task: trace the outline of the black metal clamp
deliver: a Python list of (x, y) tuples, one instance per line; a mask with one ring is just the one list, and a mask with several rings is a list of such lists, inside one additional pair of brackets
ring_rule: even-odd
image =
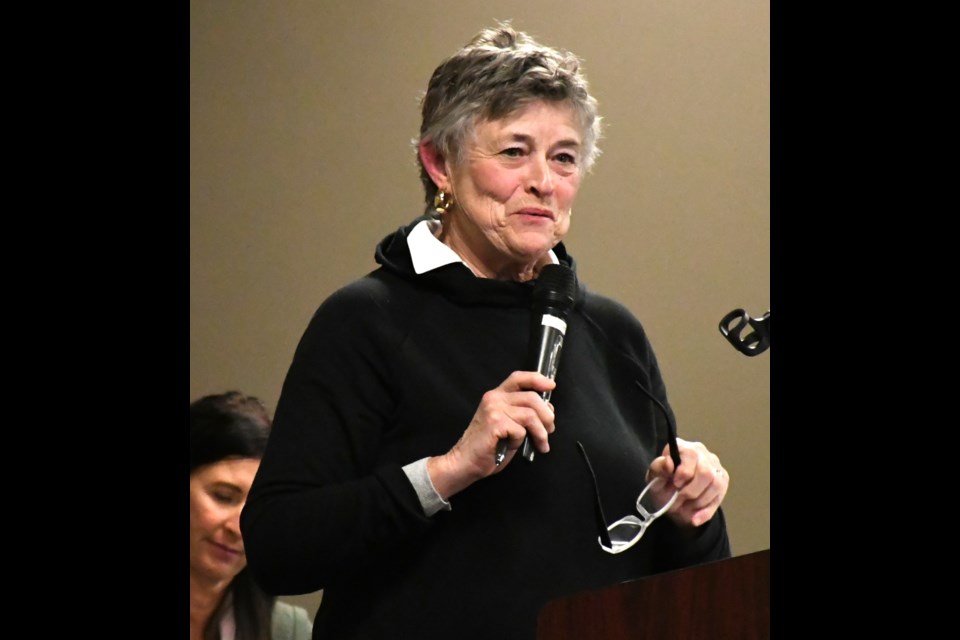
[[(751, 318), (744, 309), (735, 309), (724, 316), (719, 325), (720, 332), (737, 350), (748, 356), (755, 356), (767, 350), (770, 345), (770, 313), (769, 309), (761, 318)], [(742, 335), (747, 325), (753, 330), (748, 333)]]

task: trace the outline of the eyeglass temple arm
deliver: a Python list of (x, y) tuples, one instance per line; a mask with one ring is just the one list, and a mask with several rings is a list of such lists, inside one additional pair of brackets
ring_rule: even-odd
[(596, 476), (586, 452), (581, 442), (577, 441), (576, 443), (586, 464), (591, 476), (595, 493), (595, 513), (598, 520), (601, 541), (606, 547), (611, 548), (613, 547), (606, 524), (607, 521), (603, 511)]
[(677, 441), (677, 434), (675, 425), (667, 409), (653, 394), (642, 385), (639, 381), (635, 380), (635, 383), (640, 389), (662, 412), (666, 420), (668, 428), (668, 441), (672, 462), (673, 460), (675, 469), (680, 466), (681, 462)]

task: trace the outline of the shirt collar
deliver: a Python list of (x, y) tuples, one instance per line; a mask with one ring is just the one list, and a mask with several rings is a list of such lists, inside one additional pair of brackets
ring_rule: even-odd
[[(433, 270), (451, 263), (464, 262), (455, 251), (435, 237), (434, 232), (440, 227), (440, 220), (423, 220), (414, 227), (407, 237), (407, 241), (414, 269), (417, 275)], [(551, 261), (555, 264), (560, 263), (552, 248), (549, 252)]]

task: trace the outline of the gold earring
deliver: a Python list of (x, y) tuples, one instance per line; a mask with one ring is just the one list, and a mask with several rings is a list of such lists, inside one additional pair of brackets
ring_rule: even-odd
[(438, 190), (435, 196), (434, 201), (435, 212), (440, 215), (446, 214), (454, 202), (452, 196), (448, 196), (444, 191)]

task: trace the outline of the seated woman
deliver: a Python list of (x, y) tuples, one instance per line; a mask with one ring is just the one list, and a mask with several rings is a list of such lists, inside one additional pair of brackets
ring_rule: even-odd
[(239, 527), (239, 516), (264, 451), (272, 420), (259, 399), (233, 391), (217, 395), (208, 395), (192, 403), (190, 409), (190, 640), (309, 640), (313, 626), (305, 609), (277, 601), (256, 586), (246, 566), (246, 557)]

